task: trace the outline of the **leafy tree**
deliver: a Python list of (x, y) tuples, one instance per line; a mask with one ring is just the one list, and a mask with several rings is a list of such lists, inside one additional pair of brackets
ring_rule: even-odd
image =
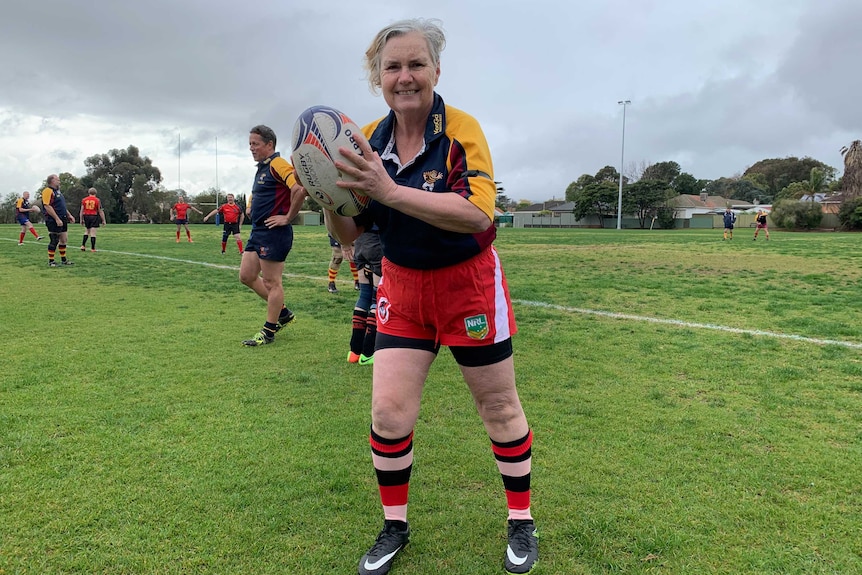
[(672, 189), (678, 194), (695, 195), (699, 194), (706, 186), (710, 182), (707, 180), (701, 180), (697, 179), (691, 174), (683, 172), (676, 177), (671, 184)]
[[(16, 203), (18, 198), (22, 196), (18, 195), (20, 194), (10, 193), (0, 203), (0, 223), (8, 224), (11, 223), (16, 223)], [(31, 200), (33, 199), (31, 193)]]
[[(600, 182), (608, 182), (619, 183), (620, 173), (613, 167), (608, 165), (599, 170), (594, 177), (595, 181)], [(628, 178), (624, 178), (623, 183), (625, 184)]]
[(124, 223), (129, 220), (129, 208), (126, 204), (134, 197), (131, 203), (137, 206), (153, 209), (141, 198), (141, 194), (152, 193), (161, 181), (161, 173), (148, 157), (141, 157), (138, 148), (130, 145), (127, 149), (112, 149), (106, 154), (99, 154), (87, 158), (84, 163), (87, 169), (87, 174), (81, 180), (86, 187), (92, 186), (107, 192), (109, 198), (102, 198), (107, 216), (111, 222)]
[(710, 195), (715, 195), (724, 197), (730, 199), (736, 199), (746, 201), (752, 203), (772, 203), (773, 197), (769, 192), (758, 187), (749, 178), (719, 178), (708, 183), (705, 188), (706, 192)]
[(574, 192), (571, 201), (575, 202), (574, 217), (580, 219), (593, 215), (599, 217), (601, 227), (604, 227), (604, 219), (615, 216), (618, 196), (618, 188), (613, 182), (603, 181), (590, 184)]
[(626, 213), (636, 212), (641, 229), (645, 228), (647, 220), (657, 213), (658, 208), (665, 205), (669, 195), (674, 192), (665, 181), (642, 179), (625, 187), (624, 201), (623, 206)]
[(857, 196), (844, 202), (839, 209), (838, 218), (843, 228), (850, 230), (858, 230), (862, 229), (862, 196)]
[(680, 165), (676, 162), (672, 161), (666, 161), (650, 165), (644, 171), (640, 179), (643, 180), (650, 180), (666, 184), (670, 186), (681, 173)]
[(767, 159), (759, 161), (747, 169), (743, 175), (760, 174), (764, 177), (767, 186), (766, 190), (771, 197), (777, 196), (779, 192), (793, 182), (803, 181), (809, 178), (811, 169), (816, 168), (822, 169), (828, 182), (836, 176), (836, 169), (812, 158), (808, 157), (800, 159), (793, 156), (781, 159)]
[[(84, 186), (80, 179), (72, 174), (67, 172), (58, 174), (60, 182), (60, 189), (65, 199), (68, 211), (77, 219), (80, 211), (80, 205), (81, 201), (88, 193), (89, 188)], [(46, 182), (42, 189), (48, 184)]]
[(793, 182), (780, 191), (778, 195), (773, 199), (777, 202), (783, 200), (798, 200), (807, 193), (806, 185), (802, 182)]

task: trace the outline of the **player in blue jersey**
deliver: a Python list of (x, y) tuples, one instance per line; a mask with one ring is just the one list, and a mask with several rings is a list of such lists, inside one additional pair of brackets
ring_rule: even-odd
[(276, 332), (295, 320), (294, 314), (285, 306), (282, 279), (284, 263), (293, 243), (293, 230), (290, 223), (298, 213), (306, 194), (305, 189), (297, 182), (292, 165), (275, 151), (277, 141), (275, 132), (267, 126), (257, 125), (249, 131), (249, 148), (258, 166), (252, 190), (253, 201), (250, 211), (252, 226), (251, 233), (244, 250), (240, 268), (240, 280), (267, 302), (266, 320), (260, 332), (253, 337), (242, 342), (247, 346), (257, 346), (273, 343)]
[(407, 521), (408, 489), (413, 460), (413, 432), (428, 371), (441, 345), (448, 346), (462, 373), (490, 439), (492, 453), (502, 478), (508, 509), (508, 543), (503, 565), (508, 573), (529, 573), (538, 558), (537, 538), (530, 506), (530, 491), (532, 434), (516, 391), (512, 339), (516, 329), (508, 289), (499, 258), (492, 244), (496, 231), (493, 222), (496, 189), (489, 146), (476, 119), (446, 104), (435, 91), (445, 37), (437, 20), (414, 19), (392, 23), (377, 34), (365, 55), (371, 89), (382, 92), (390, 114), (362, 129), (367, 139), (356, 138), (363, 156), (343, 147), (339, 151), (347, 160), (335, 162), (345, 179), (338, 186), (363, 192), (373, 199), (366, 211), (351, 219), (324, 212), (329, 231), (342, 243), (352, 243), (360, 233), (377, 224), (383, 249), (382, 274), (377, 296), (377, 337), (373, 371), (370, 444), (384, 516), (384, 526), (372, 548), (359, 560), (358, 575), (383, 575), (411, 537)]

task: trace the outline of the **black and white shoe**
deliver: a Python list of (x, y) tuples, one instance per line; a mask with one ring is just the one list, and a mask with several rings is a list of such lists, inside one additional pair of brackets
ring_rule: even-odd
[(335, 282), (330, 281), (328, 285), (328, 289), (329, 293), (337, 293), (338, 291)]
[(293, 323), (296, 319), (295, 314), (289, 310), (285, 310), (288, 312), (285, 314), (280, 316), (277, 322), (275, 332), (277, 332), (284, 328), (288, 325)]
[(375, 543), (361, 559), (358, 566), (358, 575), (383, 575), (389, 572), (394, 558), (402, 551), (409, 541), (410, 528), (406, 522), (386, 520), (383, 528), (377, 538)]
[(514, 575), (522, 575), (530, 572), (538, 559), (538, 536), (533, 520), (508, 520), (508, 542), (504, 564), (507, 573)]

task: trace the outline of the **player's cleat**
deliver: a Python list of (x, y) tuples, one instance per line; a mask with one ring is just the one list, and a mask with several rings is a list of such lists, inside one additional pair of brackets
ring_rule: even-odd
[(41, 241), (43, 238), (43, 236), (38, 236), (36, 239), (36, 241)]
[(355, 280), (354, 283), (354, 290), (359, 291), (360, 289), (360, 285), (358, 280)]
[(180, 241), (178, 237), (176, 240), (176, 243), (180, 243)]
[(86, 247), (82, 245), (80, 248), (81, 251), (85, 251), (86, 249)]
[(373, 365), (374, 360), (372, 356), (365, 356), (364, 354), (360, 354), (358, 361), (359, 365)]
[(331, 293), (337, 293), (338, 291), (335, 282), (331, 281), (328, 285), (328, 292)]
[(533, 520), (508, 520), (508, 542), (504, 564), (506, 572), (513, 575), (525, 574), (530, 572), (538, 559), (538, 537)]
[(249, 347), (260, 346), (273, 343), (275, 338), (268, 337), (261, 331), (256, 334), (252, 339), (242, 341), (242, 344)]
[(74, 262), (67, 260), (63, 261), (62, 260), (62, 265), (69, 266), (75, 265), (74, 264)]
[(221, 255), (225, 255), (227, 253), (224, 251), (225, 250), (221, 251)]
[(188, 243), (194, 243), (192, 239), (189, 238), (188, 241)]
[(93, 248), (89, 251), (94, 252), (98, 251), (94, 248)]
[(58, 267), (58, 265), (56, 261), (52, 260), (50, 260), (48, 264), (49, 267)]
[(295, 315), (289, 310), (287, 310), (287, 314), (280, 316), (276, 325), (276, 333), (288, 325), (292, 323), (296, 320)]
[(360, 359), (360, 354), (357, 354), (351, 351), (350, 351), (347, 358), (348, 363), (358, 363)]
[(409, 541), (410, 530), (406, 522), (386, 520), (383, 528), (377, 538), (375, 543), (361, 559), (358, 568), (358, 575), (383, 575), (389, 572), (393, 561), (399, 552), (403, 550)]
[(25, 245), (24, 244), (23, 242), (20, 242), (16, 245), (21, 246)]

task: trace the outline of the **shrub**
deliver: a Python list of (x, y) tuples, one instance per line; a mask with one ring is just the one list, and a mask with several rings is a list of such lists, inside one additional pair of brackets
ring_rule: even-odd
[(673, 208), (669, 207), (658, 207), (656, 214), (656, 220), (661, 229), (675, 229), (675, 212)]
[(796, 200), (786, 199), (778, 201), (773, 207), (770, 216), (775, 227), (787, 229), (815, 229), (819, 227), (822, 219), (822, 212), (821, 205), (816, 202), (801, 202)]
[(857, 197), (844, 202), (840, 208), (838, 216), (839, 221), (844, 229), (851, 230), (855, 230), (862, 229), (862, 197)]

